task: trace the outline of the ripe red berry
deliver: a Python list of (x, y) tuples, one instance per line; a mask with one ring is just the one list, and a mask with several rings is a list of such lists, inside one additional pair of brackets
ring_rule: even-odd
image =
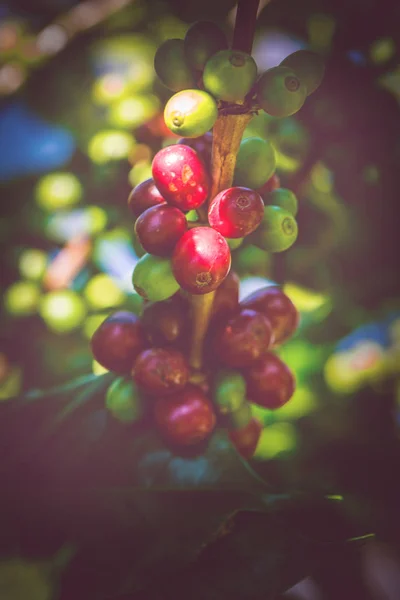
[(274, 347), (281, 344), (291, 336), (292, 336), (298, 325), (299, 321), (299, 315), (297, 310), (292, 302), (279, 286), (269, 286), (255, 291), (239, 303), (242, 307), (258, 311), (265, 315), (271, 323), (273, 336), (272, 342)]
[(142, 323), (150, 340), (153, 345), (161, 346), (183, 341), (187, 337), (187, 333), (189, 322), (189, 315), (188, 304), (182, 296), (176, 294), (168, 300), (160, 302), (150, 303), (144, 306), (142, 316)]
[(209, 191), (209, 178), (204, 164), (196, 152), (188, 146), (178, 144), (161, 149), (155, 156), (152, 163), (152, 170), (154, 181), (160, 192), (167, 202), (183, 210), (190, 210), (195, 209), (204, 203), (207, 198)]
[(181, 391), (171, 396), (157, 399), (154, 406), (154, 415), (157, 426), (161, 434), (167, 441), (180, 446), (190, 446), (203, 441), (211, 435), (216, 423), (216, 416), (211, 402), (198, 386), (189, 384)]
[(294, 392), (295, 386), (295, 380), (293, 374), (285, 363), (278, 357), (272, 353), (267, 353), (255, 363), (244, 373), (247, 384), (247, 389), (249, 400), (266, 408), (273, 409), (281, 407), (290, 399)]
[(167, 203), (157, 188), (152, 177), (134, 187), (129, 196), (128, 201), (128, 206), (135, 217), (137, 217), (150, 207)]
[(240, 281), (239, 277), (235, 272), (231, 270), (216, 291), (212, 308), (212, 318), (224, 316), (225, 317), (232, 313), (237, 309), (239, 302), (239, 289)]
[(195, 227), (184, 234), (177, 243), (172, 258), (172, 267), (175, 278), (181, 287), (192, 294), (205, 294), (214, 290), (219, 286), (228, 274), (231, 263), (231, 257), (228, 245), (223, 236), (213, 229), (208, 227)]
[(213, 347), (216, 354), (225, 365), (239, 368), (250, 365), (267, 352), (270, 346), (272, 334), (270, 322), (264, 315), (253, 310), (243, 309), (240, 312), (226, 320), (217, 330), (215, 334)]
[(135, 226), (135, 231), (140, 243), (146, 252), (158, 256), (169, 256), (172, 252), (177, 242), (187, 229), (187, 221), (184, 213), (177, 208), (167, 205), (160, 205), (149, 208), (140, 215), (136, 221)]
[(139, 318), (134, 314), (127, 311), (118, 311), (105, 319), (94, 333), (91, 339), (91, 347), (94, 358), (104, 367), (109, 370), (122, 374), (130, 373), (135, 359), (140, 352), (148, 345), (144, 329)]
[(262, 197), (268, 194), (275, 189), (280, 188), (281, 186), (281, 182), (279, 177), (275, 172), (266, 182), (263, 186), (256, 190)]
[(254, 455), (263, 427), (261, 423), (254, 416), (247, 425), (239, 429), (234, 429), (228, 432), (228, 435), (232, 443), (241, 456), (246, 459), (250, 459)]
[(182, 144), (190, 147), (195, 150), (206, 166), (207, 168), (211, 163), (211, 157), (212, 145), (213, 137), (211, 132), (207, 132), (203, 135), (195, 138), (181, 138), (178, 142), (178, 144)]
[(248, 188), (242, 187), (232, 187), (221, 192), (211, 201), (208, 213), (208, 219), (211, 226), (225, 237), (230, 238), (241, 238), (253, 232), (262, 221), (264, 213), (264, 204), (260, 195), (256, 192)]
[(132, 371), (133, 377), (137, 385), (150, 395), (164, 395), (176, 392), (184, 388), (189, 378), (189, 369), (186, 361), (182, 353), (172, 349), (162, 348), (152, 348), (141, 352), (137, 358)]

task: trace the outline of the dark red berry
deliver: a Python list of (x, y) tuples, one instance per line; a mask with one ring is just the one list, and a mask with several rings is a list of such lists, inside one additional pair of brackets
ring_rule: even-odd
[(299, 314), (291, 300), (286, 295), (279, 286), (268, 286), (257, 290), (241, 301), (240, 305), (244, 308), (252, 309), (260, 312), (266, 316), (271, 323), (273, 335), (273, 346), (277, 346), (289, 338), (293, 334), (297, 327), (299, 322)]
[(199, 137), (195, 138), (181, 138), (178, 142), (178, 144), (182, 144), (190, 147), (195, 150), (206, 166), (208, 168), (211, 163), (211, 157), (212, 145), (213, 137), (211, 132), (208, 132), (203, 135)]
[(185, 211), (195, 209), (204, 203), (207, 198), (209, 191), (209, 178), (204, 164), (196, 152), (188, 146), (178, 144), (161, 149), (155, 156), (152, 165), (152, 170), (154, 181), (160, 192), (167, 202)]
[(293, 374), (285, 363), (278, 357), (272, 353), (267, 353), (255, 363), (244, 373), (247, 384), (247, 392), (250, 401), (269, 409), (275, 409), (281, 407), (290, 399), (294, 392), (295, 388), (295, 380)]
[(135, 359), (140, 352), (148, 345), (144, 329), (139, 318), (134, 314), (127, 311), (118, 311), (105, 319), (94, 333), (91, 339), (91, 347), (93, 355), (97, 362), (107, 369), (122, 374), (130, 373)]
[(250, 459), (253, 456), (263, 429), (262, 425), (254, 416), (247, 425), (239, 429), (234, 429), (228, 432), (228, 436), (238, 452), (246, 459)]
[(221, 192), (211, 201), (208, 212), (208, 219), (211, 226), (225, 237), (230, 238), (241, 238), (253, 232), (259, 225), (263, 219), (264, 211), (264, 204), (260, 195), (256, 192), (248, 188), (242, 187), (232, 187)]
[(279, 177), (275, 172), (266, 182), (261, 188), (257, 189), (257, 191), (263, 198), (263, 196), (268, 194), (272, 191), (276, 189), (281, 187), (281, 182)]
[(132, 371), (133, 377), (137, 385), (150, 395), (164, 395), (176, 392), (184, 388), (189, 378), (189, 367), (182, 353), (169, 348), (152, 348), (141, 352), (137, 358)]
[(148, 336), (152, 344), (159, 346), (183, 341), (187, 336), (189, 321), (189, 315), (188, 304), (180, 295), (176, 294), (171, 298), (161, 302), (150, 303), (144, 306), (142, 316), (142, 322)]
[(167, 205), (160, 205), (151, 207), (142, 213), (135, 222), (135, 231), (140, 243), (146, 252), (158, 256), (169, 256), (172, 252), (177, 242), (187, 229), (187, 221), (184, 213), (177, 208)]
[(135, 217), (137, 217), (150, 207), (167, 203), (155, 185), (154, 181), (150, 178), (134, 187), (129, 196), (128, 201), (128, 206)]
[(228, 274), (231, 263), (231, 256), (228, 244), (222, 235), (210, 227), (195, 227), (184, 234), (177, 243), (172, 258), (172, 267), (175, 278), (181, 287), (192, 294), (205, 294), (214, 290), (219, 286)]
[(211, 402), (198, 386), (188, 384), (185, 389), (171, 396), (157, 399), (154, 406), (154, 415), (157, 426), (161, 434), (167, 441), (180, 446), (190, 446), (203, 441), (211, 435), (216, 423), (216, 416)]
[(225, 317), (237, 310), (239, 302), (239, 289), (240, 281), (239, 277), (235, 272), (231, 270), (216, 291), (212, 308), (212, 317)]
[(272, 334), (270, 322), (264, 315), (253, 310), (242, 309), (239, 313), (231, 317), (216, 330), (213, 347), (216, 354), (225, 365), (239, 368), (250, 365), (266, 353), (270, 347)]

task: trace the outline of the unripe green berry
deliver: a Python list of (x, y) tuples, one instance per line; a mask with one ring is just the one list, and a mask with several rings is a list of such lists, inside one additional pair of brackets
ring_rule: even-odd
[(203, 71), (205, 65), (209, 58), (219, 51), (223, 50), (228, 48), (228, 44), (224, 33), (219, 26), (212, 22), (208, 21), (199, 21), (190, 26), (186, 34), (184, 41), (184, 46), (187, 62), (192, 68), (199, 71)]
[(165, 300), (171, 297), (179, 290), (179, 286), (172, 272), (171, 261), (167, 258), (163, 258), (155, 256), (146, 253), (137, 263), (134, 269), (132, 278), (135, 291), (146, 299), (155, 302)]
[(272, 145), (269, 141), (255, 137), (251, 137), (245, 139), (241, 142), (237, 158), (234, 174), (234, 186), (245, 187), (256, 189), (260, 188), (274, 173), (276, 166), (276, 160), (275, 151)]
[(245, 400), (246, 394), (246, 383), (244, 378), (237, 371), (229, 370), (223, 370), (217, 374), (214, 382), (213, 391), (213, 398), (219, 414), (226, 414), (234, 412), (242, 405)]
[(252, 410), (251, 405), (248, 401), (244, 401), (237, 410), (220, 416), (221, 425), (230, 431), (240, 429), (246, 426), (250, 421), (252, 417)]
[(309, 95), (317, 89), (321, 83), (323, 78), (325, 67), (322, 57), (314, 52), (309, 50), (300, 50), (291, 54), (282, 61), (280, 65), (288, 67), (294, 71), (296, 75), (305, 86), (307, 90), (307, 95)]
[(189, 88), (195, 87), (196, 83), (195, 78), (186, 60), (184, 49), (184, 41), (180, 39), (169, 39), (160, 45), (155, 55), (154, 62), (154, 68), (159, 78), (166, 87), (176, 92)]
[(226, 238), (229, 247), (231, 251), (233, 251), (240, 247), (242, 245), (244, 238)]
[(277, 188), (266, 194), (262, 195), (265, 205), (269, 205), (278, 206), (284, 209), (289, 212), (294, 216), (296, 216), (298, 209), (298, 203), (296, 195), (290, 190), (286, 188)]
[(270, 252), (280, 252), (288, 249), (296, 241), (298, 233), (298, 228), (296, 220), (291, 213), (278, 206), (266, 206), (264, 210), (264, 217), (257, 233), (260, 246), (264, 249)]
[(206, 63), (203, 75), (203, 82), (205, 89), (213, 95), (216, 99), (234, 103), (241, 103), (252, 87), (257, 77), (257, 66), (253, 58), (248, 54), (234, 50), (223, 50), (213, 55)]
[(132, 380), (128, 380), (123, 377), (116, 378), (108, 389), (106, 395), (106, 407), (117, 420), (127, 423), (137, 422), (144, 415), (144, 409), (143, 400), (136, 385)]
[(270, 115), (277, 117), (286, 117), (292, 115), (298, 111), (303, 105), (307, 95), (307, 88), (300, 80), (292, 70), (284, 66), (278, 66), (267, 70), (259, 79), (256, 86), (256, 99), (264, 111)]
[(215, 100), (209, 93), (199, 90), (183, 90), (170, 98), (165, 107), (164, 114), (164, 119), (167, 126), (173, 133), (191, 138), (202, 136), (213, 127), (218, 115), (218, 108)]

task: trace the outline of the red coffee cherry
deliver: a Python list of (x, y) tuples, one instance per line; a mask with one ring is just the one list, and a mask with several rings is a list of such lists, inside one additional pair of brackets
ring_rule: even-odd
[(167, 205), (160, 205), (151, 207), (142, 213), (135, 222), (135, 231), (140, 243), (146, 252), (158, 256), (169, 256), (172, 252), (177, 242), (187, 229), (187, 221), (184, 213), (177, 208)]
[(182, 138), (176, 143), (185, 145), (190, 147), (195, 150), (208, 169), (211, 163), (211, 157), (212, 145), (213, 137), (211, 132), (207, 132), (203, 135), (195, 138)]
[(128, 201), (128, 207), (135, 217), (137, 217), (150, 207), (167, 203), (155, 185), (154, 180), (150, 178), (134, 187), (129, 196)]
[(242, 187), (232, 187), (221, 192), (211, 201), (208, 213), (208, 219), (211, 226), (225, 237), (230, 238), (241, 238), (253, 232), (259, 225), (263, 219), (264, 211), (264, 204), (260, 195), (256, 192), (248, 188)]
[(195, 209), (204, 203), (207, 198), (209, 191), (209, 178), (204, 163), (196, 152), (188, 146), (178, 144), (161, 149), (155, 156), (152, 163), (152, 170), (154, 181), (160, 192), (167, 202), (185, 211)]
[(278, 357), (272, 353), (267, 353), (256, 362), (248, 369), (244, 373), (247, 385), (247, 392), (250, 401), (269, 409), (275, 409), (280, 407), (289, 401), (295, 390), (295, 380), (293, 374), (285, 363)]
[(144, 329), (139, 318), (134, 314), (127, 311), (118, 311), (105, 319), (94, 333), (91, 339), (91, 349), (95, 360), (108, 370), (123, 374), (130, 373), (135, 359), (140, 352), (148, 345)]
[(217, 330), (214, 339), (214, 351), (221, 361), (228, 366), (239, 368), (247, 366), (254, 362), (267, 352), (270, 346), (272, 334), (270, 322), (264, 315), (253, 310), (242, 309), (239, 313), (231, 317), (222, 325)]
[(280, 188), (281, 186), (281, 182), (279, 177), (275, 172), (266, 182), (262, 187), (256, 190), (262, 197), (268, 194), (275, 189)]
[(224, 316), (225, 317), (237, 310), (239, 303), (239, 291), (240, 281), (239, 277), (235, 272), (231, 270), (216, 291), (212, 308), (212, 318)]
[(214, 290), (219, 286), (228, 274), (231, 264), (231, 254), (227, 243), (223, 236), (213, 229), (206, 227), (195, 227), (184, 234), (177, 243), (172, 258), (172, 267), (175, 278), (181, 287), (192, 294), (205, 294)]
[(286, 340), (293, 335), (299, 324), (299, 315), (297, 310), (292, 302), (279, 286), (268, 286), (257, 290), (240, 302), (241, 307), (258, 311), (265, 315), (271, 323), (273, 335), (273, 347), (281, 344)]
[(154, 405), (154, 417), (160, 434), (168, 441), (179, 446), (190, 446), (203, 441), (209, 437), (215, 427), (216, 421), (216, 416), (211, 402), (198, 386), (188, 384), (185, 389), (171, 396), (157, 399)]
[(247, 425), (239, 429), (234, 429), (228, 432), (228, 435), (232, 443), (241, 456), (248, 460), (253, 456), (263, 429), (262, 425), (254, 416)]
[(182, 353), (169, 348), (152, 348), (142, 352), (137, 358), (132, 371), (133, 378), (137, 385), (150, 395), (167, 395), (178, 391), (184, 388), (189, 378), (189, 367)]
[(142, 314), (142, 323), (150, 340), (153, 345), (160, 346), (181, 342), (187, 337), (189, 325), (189, 309), (188, 304), (180, 295), (176, 294), (168, 300), (160, 302), (150, 303), (144, 306)]

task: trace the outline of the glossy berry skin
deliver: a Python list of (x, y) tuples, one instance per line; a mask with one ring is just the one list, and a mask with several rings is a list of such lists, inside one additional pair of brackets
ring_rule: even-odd
[(237, 310), (239, 303), (239, 294), (240, 278), (232, 269), (228, 274), (216, 291), (213, 302), (212, 309), (212, 318), (218, 318), (221, 316), (225, 317)]
[(322, 81), (325, 68), (324, 62), (321, 56), (309, 50), (300, 50), (291, 54), (282, 61), (280, 65), (288, 67), (292, 70), (306, 87), (308, 96), (318, 88)]
[(244, 372), (247, 384), (248, 396), (251, 402), (258, 404), (264, 408), (273, 409), (279, 408), (288, 402), (295, 390), (295, 380), (293, 374), (284, 362), (278, 357), (272, 353), (267, 353)]
[(195, 227), (184, 234), (177, 243), (172, 258), (172, 267), (175, 278), (183, 289), (193, 294), (206, 294), (216, 289), (222, 282), (228, 274), (231, 264), (231, 254), (227, 243), (223, 236), (213, 229), (208, 227)]
[(208, 132), (203, 135), (198, 137), (191, 138), (187, 138), (183, 137), (177, 143), (182, 145), (182, 144), (190, 147), (196, 151), (198, 155), (205, 164), (208, 169), (211, 163), (211, 159), (212, 145), (213, 137), (211, 132)]
[(137, 357), (132, 372), (133, 379), (138, 386), (150, 395), (165, 395), (174, 393), (183, 389), (188, 382), (189, 374), (189, 367), (182, 353), (170, 348), (159, 348), (155, 347), (144, 351)]
[(108, 370), (123, 374), (130, 373), (134, 362), (137, 356), (148, 344), (143, 326), (136, 315), (127, 311), (118, 311), (105, 319), (94, 333), (91, 339), (91, 349), (95, 360)]
[(144, 403), (137, 387), (131, 379), (127, 379), (123, 377), (119, 377), (110, 385), (106, 393), (106, 398), (105, 405), (112, 415), (118, 420), (125, 423), (131, 423), (136, 422), (141, 419), (144, 413)]
[(141, 319), (148, 337), (153, 346), (161, 346), (181, 342), (186, 338), (189, 324), (189, 312), (187, 302), (176, 293), (173, 297), (162, 302), (150, 303), (144, 306)]
[(290, 116), (297, 112), (304, 104), (307, 94), (307, 88), (296, 75), (292, 70), (284, 66), (280, 66), (269, 69), (263, 73), (257, 83), (256, 90), (256, 97), (257, 101), (265, 112), (270, 115), (277, 117), (285, 117)]
[(279, 286), (269, 286), (257, 290), (241, 301), (240, 306), (244, 308), (255, 310), (265, 315), (271, 324), (273, 336), (273, 347), (281, 344), (292, 336), (299, 324), (299, 314), (296, 308), (290, 299), (282, 290)]
[(169, 39), (160, 45), (156, 52), (154, 60), (154, 68), (159, 78), (166, 87), (176, 92), (186, 89), (191, 88), (195, 86), (195, 77), (186, 59), (184, 48), (184, 41), (180, 39)]
[(203, 74), (203, 82), (205, 89), (217, 99), (233, 103), (242, 102), (252, 87), (257, 77), (257, 66), (254, 60), (249, 54), (235, 50), (222, 50), (213, 55), (206, 63)]
[(136, 292), (146, 300), (154, 302), (165, 300), (171, 297), (179, 290), (179, 285), (173, 274), (171, 261), (167, 258), (158, 257), (150, 254), (146, 254), (140, 258), (135, 266), (132, 277), (133, 286)]
[(196, 89), (186, 89), (177, 93), (168, 100), (164, 110), (164, 119), (167, 126), (173, 133), (191, 138), (199, 137), (207, 132), (213, 127), (218, 115), (218, 108), (215, 100), (211, 95), (204, 91)]
[(253, 417), (248, 424), (241, 428), (229, 431), (228, 435), (232, 443), (240, 455), (247, 460), (251, 458), (254, 454), (263, 429), (262, 425), (257, 419)]
[(266, 182), (263, 186), (256, 190), (261, 196), (264, 200), (264, 196), (268, 194), (272, 191), (276, 189), (281, 187), (281, 184), (279, 176), (275, 172)]
[(189, 65), (194, 69), (198, 71), (203, 71), (205, 65), (209, 58), (219, 51), (223, 50), (228, 48), (228, 44), (224, 33), (219, 26), (212, 22), (208, 21), (198, 21), (191, 25), (187, 31), (184, 40), (184, 46), (186, 59)]
[(155, 185), (154, 180), (150, 178), (135, 186), (131, 192), (128, 199), (128, 206), (133, 215), (137, 218), (141, 214), (150, 207), (167, 203)]
[(260, 247), (270, 252), (281, 252), (286, 250), (292, 246), (296, 240), (298, 235), (298, 228), (297, 223), (293, 215), (282, 207), (269, 205), (264, 207), (264, 216), (261, 224), (257, 232), (257, 237)]
[(154, 182), (162, 195), (168, 203), (177, 207), (184, 211), (188, 211), (197, 208), (203, 204), (207, 198), (209, 191), (209, 177), (204, 164), (201, 159), (191, 147), (178, 144), (161, 149), (155, 156), (152, 163), (152, 170)]
[(173, 445), (187, 447), (197, 444), (207, 439), (211, 434), (216, 424), (216, 416), (211, 402), (200, 388), (192, 384), (188, 384), (185, 389), (171, 396), (157, 399), (154, 406), (154, 418), (158, 429), (161, 435), (169, 442)]
[(138, 217), (135, 224), (135, 231), (140, 243), (146, 252), (158, 256), (169, 256), (172, 252), (177, 242), (187, 229), (187, 221), (184, 213), (177, 208), (167, 205), (161, 205), (149, 208)]
[(255, 137), (250, 137), (243, 140), (240, 145), (234, 173), (234, 185), (255, 189), (260, 188), (274, 173), (276, 166), (276, 157), (274, 149), (272, 145), (269, 141)]
[(225, 237), (230, 238), (241, 238), (253, 232), (262, 221), (264, 213), (264, 204), (260, 195), (256, 192), (248, 188), (242, 187), (232, 187), (221, 192), (212, 200), (209, 206), (208, 219), (211, 226)]
[(278, 206), (282, 208), (290, 213), (295, 217), (298, 211), (298, 201), (296, 195), (290, 190), (286, 188), (276, 188), (269, 193), (264, 195), (264, 199), (265, 205), (269, 205)]
[(220, 326), (215, 333), (213, 348), (216, 356), (227, 366), (239, 368), (249, 366), (267, 352), (271, 345), (272, 331), (270, 323), (266, 316), (251, 309), (241, 309), (238, 313), (231, 317)]

